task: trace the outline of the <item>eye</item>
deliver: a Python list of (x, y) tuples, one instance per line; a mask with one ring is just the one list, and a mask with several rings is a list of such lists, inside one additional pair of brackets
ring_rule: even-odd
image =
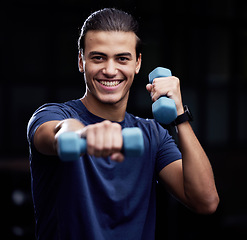
[(93, 60), (96, 62), (101, 62), (105, 59), (101, 56), (93, 56), (92, 59)]
[(120, 62), (125, 62), (129, 61), (129, 58), (125, 57), (119, 57), (118, 60)]

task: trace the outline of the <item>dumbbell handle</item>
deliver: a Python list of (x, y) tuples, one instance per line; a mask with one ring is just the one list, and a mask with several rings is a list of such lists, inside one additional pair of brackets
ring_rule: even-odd
[[(74, 132), (65, 132), (60, 135), (58, 139), (58, 154), (61, 160), (64, 161), (73, 161), (78, 160), (81, 154), (85, 154), (87, 149), (87, 143), (85, 138), (81, 138)], [(143, 135), (141, 129), (136, 127), (132, 127), (134, 128), (125, 128), (122, 130), (123, 142), (123, 146), (122, 150), (125, 156), (128, 157), (138, 157), (142, 155), (144, 151), (144, 144)]]
[[(152, 104), (152, 111), (155, 119), (160, 123), (165, 124), (169, 124), (176, 119), (177, 115), (177, 111), (175, 101), (165, 96), (162, 96)], [(152, 85), (154, 78), (167, 77), (172, 76), (171, 72), (168, 68), (156, 67), (149, 75), (149, 81)]]

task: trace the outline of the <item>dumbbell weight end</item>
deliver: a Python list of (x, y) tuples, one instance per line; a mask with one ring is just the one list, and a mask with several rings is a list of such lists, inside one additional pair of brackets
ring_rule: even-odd
[(176, 119), (177, 115), (176, 105), (174, 101), (174, 100), (171, 99), (167, 97), (160, 97), (159, 99), (152, 104), (152, 109), (153, 115), (156, 121), (160, 122), (159, 123), (168, 125), (169, 124)]
[[(177, 115), (177, 111), (175, 101), (165, 96), (162, 96), (152, 104), (152, 110), (155, 120), (162, 124), (169, 124), (176, 119)], [(152, 85), (154, 78), (167, 77), (172, 76), (171, 71), (168, 69), (160, 67), (156, 67), (149, 75), (149, 81)]]
[(78, 159), (81, 154), (86, 152), (87, 145), (86, 140), (86, 139), (78, 137), (80, 136), (74, 132), (65, 132), (60, 135), (58, 139), (58, 154), (61, 160), (64, 161), (74, 161)]
[(144, 143), (142, 131), (138, 127), (134, 127), (132, 128), (125, 128), (122, 130), (123, 142), (123, 152), (126, 157), (137, 157), (142, 156), (142, 155), (144, 151)]

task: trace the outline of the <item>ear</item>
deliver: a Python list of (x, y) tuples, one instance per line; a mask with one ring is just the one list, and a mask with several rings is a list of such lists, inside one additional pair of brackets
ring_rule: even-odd
[(83, 53), (80, 51), (79, 50), (78, 57), (78, 67), (80, 72), (83, 73), (84, 72), (83, 65)]
[(140, 53), (138, 58), (136, 62), (136, 69), (135, 73), (138, 74), (141, 67), (142, 57), (141, 53)]

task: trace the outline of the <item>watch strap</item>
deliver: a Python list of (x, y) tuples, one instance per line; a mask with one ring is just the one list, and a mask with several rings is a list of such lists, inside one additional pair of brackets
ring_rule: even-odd
[(190, 120), (190, 119), (189, 115), (185, 112), (184, 113), (178, 116), (174, 121), (174, 125), (176, 126), (182, 123)]
[(173, 122), (173, 125), (176, 126), (187, 121), (192, 121), (192, 119), (193, 119), (191, 114), (187, 106), (185, 104), (184, 109), (185, 110), (184, 113), (178, 116), (177, 117)]

